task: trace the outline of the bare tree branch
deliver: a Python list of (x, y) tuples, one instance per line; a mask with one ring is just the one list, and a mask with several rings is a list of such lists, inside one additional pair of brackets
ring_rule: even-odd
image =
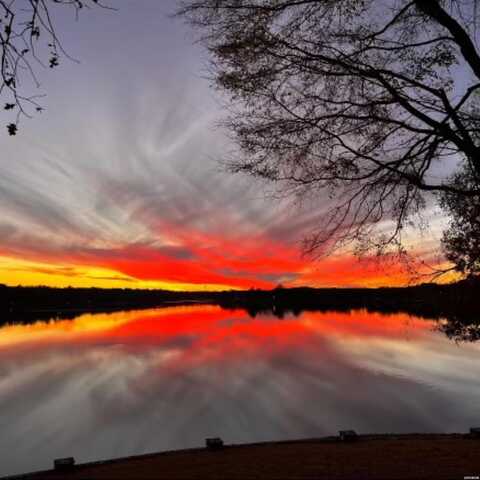
[[(312, 253), (352, 242), (385, 251), (390, 246), (401, 247), (402, 232), (411, 219), (422, 212), (432, 195), (447, 195), (473, 202), (477, 201), (480, 191), (480, 60), (470, 28), (470, 20), (477, 11), (475, 2), (427, 0), (399, 1), (316, 0), (306, 1), (266, 0), (184, 0), (178, 13), (200, 32), (200, 39), (211, 54), (211, 76), (214, 86), (227, 95), (229, 114), (223, 124), (233, 135), (239, 148), (237, 155), (227, 162), (230, 169), (274, 182), (281, 193), (329, 199), (330, 211), (319, 220), (318, 226), (306, 242), (306, 250)], [(462, 171), (471, 181), (460, 183), (453, 180), (453, 173)], [(388, 222), (392, 231), (380, 233)]]
[(41, 59), (46, 58), (49, 68), (54, 68), (58, 66), (62, 56), (73, 60), (67, 53), (57, 35), (51, 11), (63, 8), (73, 9), (76, 16), (82, 9), (94, 6), (104, 8), (111, 8), (101, 4), (98, 0), (0, 0), (0, 96), (4, 101), (4, 110), (12, 113), (13, 117), (7, 128), (10, 135), (15, 135), (21, 117), (31, 117), (33, 112), (41, 112), (43, 108), (39, 101), (43, 95), (26, 93), (31, 89), (40, 87), (35, 71), (34, 64), (45, 67)]

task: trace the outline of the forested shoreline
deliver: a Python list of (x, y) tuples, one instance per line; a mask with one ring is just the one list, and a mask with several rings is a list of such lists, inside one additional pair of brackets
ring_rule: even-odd
[(110, 311), (203, 303), (218, 305), (227, 309), (241, 308), (253, 316), (263, 312), (269, 312), (281, 318), (288, 313), (298, 314), (306, 310), (347, 310), (363, 308), (371, 310), (394, 313), (401, 311), (429, 318), (438, 318), (442, 317), (458, 319), (467, 318), (480, 321), (480, 279), (474, 278), (447, 285), (429, 284), (400, 288), (288, 288), (278, 287), (272, 290), (223, 291), (219, 292), (179, 292), (163, 290), (110, 289), (88, 288), (12, 287), (0, 285), (0, 324), (11, 323), (28, 323), (33, 319), (72, 318), (82, 312), (106, 312)]

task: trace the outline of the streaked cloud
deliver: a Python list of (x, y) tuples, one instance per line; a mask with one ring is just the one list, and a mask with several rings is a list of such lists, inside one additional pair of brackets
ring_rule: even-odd
[(295, 206), (286, 200), (266, 197), (264, 187), (248, 179), (223, 173), (218, 162), (232, 149), (226, 135), (214, 126), (223, 111), (203, 75), (204, 55), (181, 23), (165, 16), (174, 9), (174, 1), (119, 0), (117, 12), (87, 12), (77, 24), (74, 19), (59, 17), (59, 33), (70, 53), (82, 63), (64, 62), (55, 74), (40, 72), (48, 94), (45, 114), (21, 125), (21, 134), (13, 139), (0, 132), (3, 152), (0, 163), (0, 282), (29, 284), (117, 286), (159, 286), (175, 288), (270, 288), (276, 284), (349, 285), (397, 284), (406, 280), (399, 266), (390, 276), (377, 270), (365, 271), (349, 254), (317, 263), (301, 257), (300, 239), (317, 224), (325, 202)]

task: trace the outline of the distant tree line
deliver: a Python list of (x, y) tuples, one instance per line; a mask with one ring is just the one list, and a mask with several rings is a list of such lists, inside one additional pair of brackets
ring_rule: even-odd
[(404, 288), (352, 289), (276, 288), (272, 290), (227, 291), (221, 292), (174, 292), (158, 290), (102, 289), (92, 288), (7, 287), (0, 285), (0, 323), (31, 323), (41, 319), (72, 318), (84, 312), (103, 312), (171, 306), (204, 304), (217, 305), (225, 309), (243, 309), (252, 317), (264, 314), (273, 315), (281, 319), (289, 315), (298, 315), (306, 311), (349, 311), (353, 309), (364, 309), (386, 313), (404, 312), (421, 317), (439, 320), (438, 328), (450, 338), (461, 341), (475, 341), (480, 339), (480, 280), (472, 278), (455, 284), (443, 285), (428, 284)]

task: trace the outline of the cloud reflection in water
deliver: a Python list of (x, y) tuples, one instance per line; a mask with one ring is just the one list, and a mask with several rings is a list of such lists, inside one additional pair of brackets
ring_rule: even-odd
[(219, 435), (228, 443), (333, 435), (338, 429), (353, 428), (361, 432), (464, 431), (479, 418), (480, 371), (479, 348), (476, 344), (457, 345), (435, 330), (436, 323), (402, 314), (388, 315), (363, 311), (342, 312), (308, 312), (280, 319), (264, 314), (251, 319), (243, 310), (224, 310), (215, 306), (192, 306), (103, 314), (85, 314), (75, 319), (7, 326), (0, 329), (0, 452), (14, 452), (1, 459), (0, 475), (49, 467), (53, 458), (71, 455), (82, 461), (200, 445), (206, 436)]

